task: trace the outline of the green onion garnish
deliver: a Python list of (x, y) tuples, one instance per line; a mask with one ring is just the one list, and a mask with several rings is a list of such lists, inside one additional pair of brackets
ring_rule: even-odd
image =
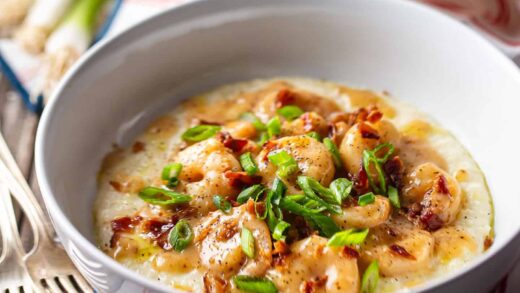
[(293, 195), (287, 195), (286, 197), (291, 200), (294, 201), (298, 202), (304, 199), (305, 197), (305, 195), (303, 194), (297, 194)]
[(327, 244), (329, 246), (346, 246), (359, 245), (363, 243), (367, 235), (368, 235), (369, 229), (349, 229), (337, 233), (332, 236), (329, 240)]
[(316, 139), (317, 141), (321, 141), (321, 137), (320, 136), (317, 132), (313, 131), (314, 132), (310, 132), (306, 134), (305, 135), (312, 138)]
[(157, 205), (162, 205), (179, 204), (188, 203), (192, 199), (191, 196), (168, 190), (149, 186), (142, 189), (138, 194), (141, 199), (146, 202)]
[(388, 197), (390, 201), (390, 202), (394, 207), (399, 209), (401, 207), (400, 202), (398, 191), (395, 187), (391, 186), (388, 186)]
[(173, 248), (175, 250), (179, 252), (183, 250), (190, 244), (193, 239), (194, 235), (192, 230), (187, 221), (183, 219), (180, 219), (171, 231), (169, 235), (169, 242)]
[[(382, 166), (388, 159), (393, 153), (395, 149), (393, 145), (389, 143), (384, 143), (379, 145), (371, 151), (365, 150), (363, 152), (363, 166), (368, 176), (368, 180), (371, 187), (376, 193), (383, 194), (387, 194), (387, 189), (385, 177)], [(376, 170), (379, 183), (379, 186), (376, 185), (374, 181), (373, 174), (370, 174), (371, 170), (370, 169), (370, 164), (373, 164)], [(383, 148), (389, 148), (382, 157), (378, 157), (377, 155)]]
[(161, 176), (162, 179), (168, 181), (167, 186), (167, 187), (172, 188), (176, 187), (177, 186), (179, 182), (178, 177), (179, 176), (182, 169), (182, 164), (178, 163), (170, 163), (165, 166), (162, 171)]
[(241, 234), (241, 245), (242, 249), (246, 255), (250, 258), (254, 258), (255, 254), (255, 241), (253, 235), (251, 231), (245, 227), (242, 227)]
[(266, 278), (262, 278), (243, 275), (238, 275), (233, 278), (233, 281), (237, 288), (246, 292), (257, 293), (277, 293), (278, 291), (276, 287), (273, 282)]
[(269, 161), (278, 167), (277, 174), (279, 177), (284, 178), (292, 174), (298, 170), (298, 165), (294, 158), (285, 151), (281, 149), (281, 151), (269, 153), (268, 157)]
[(228, 213), (231, 209), (232, 207), (230, 202), (221, 196), (220, 195), (217, 195), (213, 196), (213, 202), (214, 204), (217, 208), (225, 213)]
[(364, 194), (360, 196), (359, 195), (358, 201), (358, 205), (361, 206), (367, 206), (365, 205), (372, 204), (375, 200), (375, 195), (371, 192)]
[(305, 112), (300, 108), (296, 106), (292, 105), (288, 105), (281, 108), (276, 111), (279, 115), (283, 116), (285, 119), (289, 120), (293, 120), (297, 118)]
[(182, 139), (188, 142), (197, 142), (205, 140), (214, 136), (221, 128), (220, 126), (214, 125), (200, 125), (187, 129), (182, 135)]
[(334, 165), (337, 167), (335, 168), (340, 168), (342, 167), (342, 163), (337, 146), (335, 144), (330, 138), (327, 137), (323, 139), (323, 142), (326, 147), (330, 153), (333, 159)]
[(241, 191), (237, 198), (237, 202), (241, 204), (245, 203), (246, 202), (251, 198), (255, 200), (262, 194), (265, 189), (265, 187), (259, 184), (258, 184), (251, 186)]
[(260, 136), (260, 138), (257, 144), (261, 147), (262, 146), (269, 140), (269, 134), (266, 132), (262, 132)]
[[(336, 214), (341, 214), (342, 211), (340, 206), (341, 202), (338, 202), (331, 190), (324, 187), (315, 179), (307, 176), (299, 176), (297, 179), (297, 183), (307, 197), (317, 202), (321, 205), (325, 207), (329, 212)], [(315, 193), (317, 192), (320, 196)]]
[(281, 132), (281, 123), (279, 117), (276, 116), (267, 122), (266, 127), (267, 125), (267, 131), (270, 138), (274, 136), (279, 135)]
[(367, 268), (364, 273), (362, 278), (361, 287), (361, 293), (375, 293), (378, 285), (379, 277), (378, 261), (373, 261)]
[(254, 127), (259, 131), (264, 131), (266, 130), (266, 126), (257, 116), (250, 112), (244, 112), (240, 117), (240, 119), (247, 121), (253, 124)]
[(303, 217), (309, 224), (320, 232), (320, 234), (326, 237), (332, 237), (339, 229), (335, 222), (329, 217), (311, 210), (290, 199), (283, 197), (280, 202), (280, 208), (281, 208), (295, 214)]
[(352, 182), (345, 178), (339, 178), (333, 181), (332, 181), (329, 187), (329, 188), (332, 192), (336, 201), (340, 203), (347, 198), (350, 194), (353, 186)]
[(285, 240), (286, 236), (284, 234), (287, 229), (291, 226), (290, 224), (282, 220), (277, 223), (272, 234), (273, 239), (278, 240)]
[(287, 188), (281, 179), (277, 178), (275, 178), (274, 182), (273, 180), (272, 188), (273, 194), (271, 198), (272, 203), (276, 204), (278, 205), (281, 199), (285, 193), (287, 189)]
[(258, 172), (258, 168), (250, 152), (249, 152), (242, 154), (239, 159), (240, 159), (240, 163), (242, 167), (247, 173), (249, 175), (253, 175)]

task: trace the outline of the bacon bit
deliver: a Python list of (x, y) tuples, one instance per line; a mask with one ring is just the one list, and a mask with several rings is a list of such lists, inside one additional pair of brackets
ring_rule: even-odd
[(143, 224), (143, 232), (145, 232), (150, 239), (154, 240), (154, 244), (166, 250), (171, 249), (171, 245), (168, 240), (168, 236), (170, 231), (175, 225), (172, 221), (162, 221), (154, 219), (149, 220)]
[(109, 183), (116, 191), (121, 192), (123, 191), (123, 186), (120, 182), (116, 181), (109, 181)]
[(138, 216), (131, 218), (129, 216), (117, 218), (111, 221), (111, 227), (113, 232), (132, 232), (135, 227), (139, 224), (142, 219), (140, 216)]
[(352, 125), (359, 122), (360, 123), (366, 121), (368, 116), (369, 112), (368, 110), (364, 108), (361, 108), (356, 111), (352, 113), (351, 114), (351, 118), (350, 116), (349, 122)]
[(361, 122), (359, 125), (359, 130), (360, 132), (362, 137), (368, 139), (379, 139), (380, 137), (377, 131), (365, 122)]
[(134, 153), (138, 153), (144, 150), (145, 149), (145, 145), (144, 143), (140, 141), (136, 141), (132, 146), (132, 152)]
[(216, 238), (219, 241), (225, 241), (231, 239), (238, 231), (238, 223), (235, 221), (229, 221), (222, 223), (218, 230)]
[(237, 172), (227, 171), (224, 175), (229, 181), (230, 186), (238, 188), (242, 188), (246, 186), (250, 186), (251, 185), (260, 183), (263, 177), (254, 175), (252, 176), (249, 175), (245, 172)]
[(205, 291), (203, 291), (209, 293), (226, 292), (227, 282), (221, 278), (212, 274), (206, 273), (205, 273), (203, 277), (203, 280)]
[(355, 190), (359, 193), (361, 193), (367, 190), (368, 188), (368, 176), (362, 165), (361, 164), (358, 174), (353, 177), (354, 186)]
[(224, 145), (226, 147), (232, 150), (233, 152), (240, 153), (243, 149), (248, 143), (248, 141), (243, 139), (235, 139), (227, 132), (219, 132), (217, 135), (217, 139), (221, 141)]
[(353, 248), (349, 247), (350, 246), (345, 246), (342, 251), (342, 255), (345, 257), (350, 258), (359, 258), (360, 255), (358, 251)]
[(383, 167), (385, 172), (389, 178), (392, 185), (399, 189), (402, 187), (404, 172), (404, 166), (403, 162), (400, 158), (399, 156), (394, 156), (394, 157), (386, 162)]
[(429, 210), (425, 212), (420, 216), (420, 222), (422, 223), (426, 230), (430, 231), (435, 231), (439, 229), (443, 226), (443, 222), (438, 215)]
[(390, 248), (391, 252), (397, 255), (410, 259), (415, 260), (416, 258), (408, 252), (405, 248), (401, 246), (396, 244), (392, 244), (389, 248)]
[(368, 114), (367, 118), (367, 122), (368, 121), (371, 123), (375, 123), (381, 120), (383, 116), (383, 113), (377, 110), (373, 110)]
[(436, 189), (439, 193), (443, 194), (450, 195), (450, 194), (445, 176), (441, 175), (440, 175), (436, 181)]
[(276, 104), (276, 108), (281, 108), (287, 105), (293, 104), (296, 98), (296, 93), (287, 89), (281, 89), (277, 94), (276, 99), (275, 97)]
[(285, 241), (280, 240), (278, 241), (277, 241), (273, 244), (274, 248), (272, 252), (274, 254), (288, 254), (290, 253), (290, 249), (288, 245), (287, 245)]
[(304, 281), (301, 286), (300, 291), (301, 292), (308, 293), (312, 293), (316, 292), (317, 289), (322, 287), (325, 286), (328, 279), (328, 275), (324, 275), (322, 276), (318, 276), (313, 278), (309, 281)]
[(492, 235), (487, 235), (484, 240), (484, 250), (486, 250), (490, 248), (494, 241), (492, 237), (490, 236)]

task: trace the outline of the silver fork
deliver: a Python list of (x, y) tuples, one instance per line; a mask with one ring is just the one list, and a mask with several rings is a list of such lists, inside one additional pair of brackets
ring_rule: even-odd
[(93, 292), (93, 290), (76, 268), (61, 245), (54, 241), (54, 232), (50, 223), (40, 206), (11, 153), (1, 134), (0, 135), (0, 176), (4, 180), (14, 196), (17, 199), (32, 227), (34, 236), (34, 247), (25, 258), (25, 262), (28, 272), (35, 284), (37, 290), (45, 292)]
[(0, 182), (0, 215), (2, 215), (2, 219), (0, 219), (0, 228), (2, 236), (2, 253), (0, 256), (0, 292), (6, 292), (11, 293), (20, 292), (21, 288), (25, 292), (32, 292), (33, 284), (23, 260), (25, 253), (23, 249), (16, 223), (16, 219), (9, 191), (3, 182)]

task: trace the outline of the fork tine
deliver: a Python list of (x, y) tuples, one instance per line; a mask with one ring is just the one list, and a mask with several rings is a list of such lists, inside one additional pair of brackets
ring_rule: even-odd
[(77, 292), (77, 290), (74, 286), (70, 280), (68, 276), (60, 276), (59, 279), (60, 284), (62, 285), (66, 292)]
[(59, 293), (63, 291), (61, 289), (53, 278), (47, 278), (49, 279), (45, 279), (46, 284), (47, 284), (50, 289), (50, 292), (55, 293)]
[(74, 281), (80, 288), (83, 292), (93, 292), (94, 290), (92, 288), (84, 278), (83, 276), (78, 273), (74, 273), (73, 272), (72, 277)]

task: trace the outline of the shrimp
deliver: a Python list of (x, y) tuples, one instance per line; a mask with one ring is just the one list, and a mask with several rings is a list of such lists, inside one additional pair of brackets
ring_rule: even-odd
[(264, 95), (254, 108), (254, 112), (261, 120), (265, 122), (275, 115), (277, 108), (287, 105), (294, 105), (299, 107), (306, 112), (313, 111), (322, 116), (325, 117), (334, 112), (340, 111), (341, 110), (337, 103), (330, 99), (306, 91), (293, 89), (288, 83), (284, 85), (275, 87), (271, 90), (266, 92)]
[(411, 227), (405, 223), (400, 223), (399, 225), (391, 224), (382, 225), (372, 229), (363, 246), (360, 260), (362, 265), (366, 266), (372, 261), (377, 260), (379, 264), (379, 269), (382, 275), (386, 277), (391, 277), (424, 270), (428, 268), (433, 257), (435, 241), (432, 235), (428, 232), (417, 228)]
[(177, 154), (175, 161), (183, 165), (182, 171), (179, 176), (181, 183), (179, 188), (188, 194), (192, 195), (193, 199), (190, 203), (200, 214), (204, 215), (215, 208), (211, 198), (216, 194), (226, 197), (238, 195), (239, 190), (231, 186), (231, 184), (224, 174), (229, 171), (236, 172), (241, 170), (241, 165), (230, 150), (223, 145), (220, 141), (214, 138), (212, 138), (199, 142), (185, 149)]
[(306, 238), (291, 245), (291, 253), (283, 260), (282, 265), (276, 266), (268, 271), (267, 275), (281, 292), (358, 292), (359, 288), (359, 275), (357, 263), (357, 259), (349, 255), (344, 255), (340, 249), (326, 246), (328, 239), (315, 235)]
[(362, 163), (363, 153), (364, 150), (371, 150), (381, 143), (389, 142), (397, 146), (400, 140), (400, 136), (398, 131), (392, 123), (386, 120), (380, 120), (375, 123), (361, 122), (355, 124), (348, 130), (342, 140), (339, 148), (339, 152), (344, 165), (350, 174), (357, 174)]
[(406, 206), (416, 203), (420, 203), (421, 211), (420, 221), (430, 230), (436, 230), (443, 224), (449, 224), (454, 221), (461, 207), (462, 196), (460, 187), (456, 181), (444, 171), (432, 163), (425, 163), (418, 166), (405, 176), (403, 191), (403, 197)]
[[(299, 170), (295, 175), (303, 175), (312, 177), (320, 182), (323, 186), (328, 186), (334, 177), (335, 169), (331, 155), (324, 145), (311, 137), (301, 135), (299, 136), (289, 136), (278, 139), (271, 142), (271, 147), (264, 147), (257, 157), (257, 163), (259, 170), (259, 175), (261, 175), (264, 184), (270, 186), (276, 177), (277, 167), (267, 159), (268, 153), (283, 150), (293, 157), (298, 164)], [(284, 179), (284, 183), (288, 186), (288, 192), (293, 193), (299, 191), (294, 182)]]
[(343, 213), (340, 215), (333, 215), (332, 217), (335, 221), (342, 229), (355, 228), (372, 228), (384, 223), (389, 217), (391, 213), (391, 206), (388, 198), (378, 195), (373, 203), (365, 206), (354, 206), (343, 208)]
[(225, 124), (223, 130), (229, 132), (229, 133), (233, 138), (244, 139), (251, 139), (257, 136), (257, 131), (253, 124), (251, 122), (239, 120), (234, 120), (236, 121), (232, 121)]
[[(271, 261), (272, 245), (270, 232), (265, 222), (256, 218), (255, 212), (250, 210), (247, 205), (233, 208), (227, 215), (221, 211), (216, 211), (207, 216), (195, 229), (195, 242), (198, 247), (201, 263), (210, 273), (218, 276), (229, 277), (236, 274), (242, 274), (254, 276), (262, 276), (271, 265)], [(249, 258), (244, 252), (241, 246), (241, 232), (245, 227), (252, 232), (254, 240), (254, 258)]]
[(328, 125), (326, 121), (323, 117), (318, 114), (314, 112), (306, 112), (296, 119), (292, 121), (285, 121), (282, 127), (282, 136), (297, 135), (302, 135), (313, 131), (317, 132), (321, 137), (326, 136), (328, 129)]

